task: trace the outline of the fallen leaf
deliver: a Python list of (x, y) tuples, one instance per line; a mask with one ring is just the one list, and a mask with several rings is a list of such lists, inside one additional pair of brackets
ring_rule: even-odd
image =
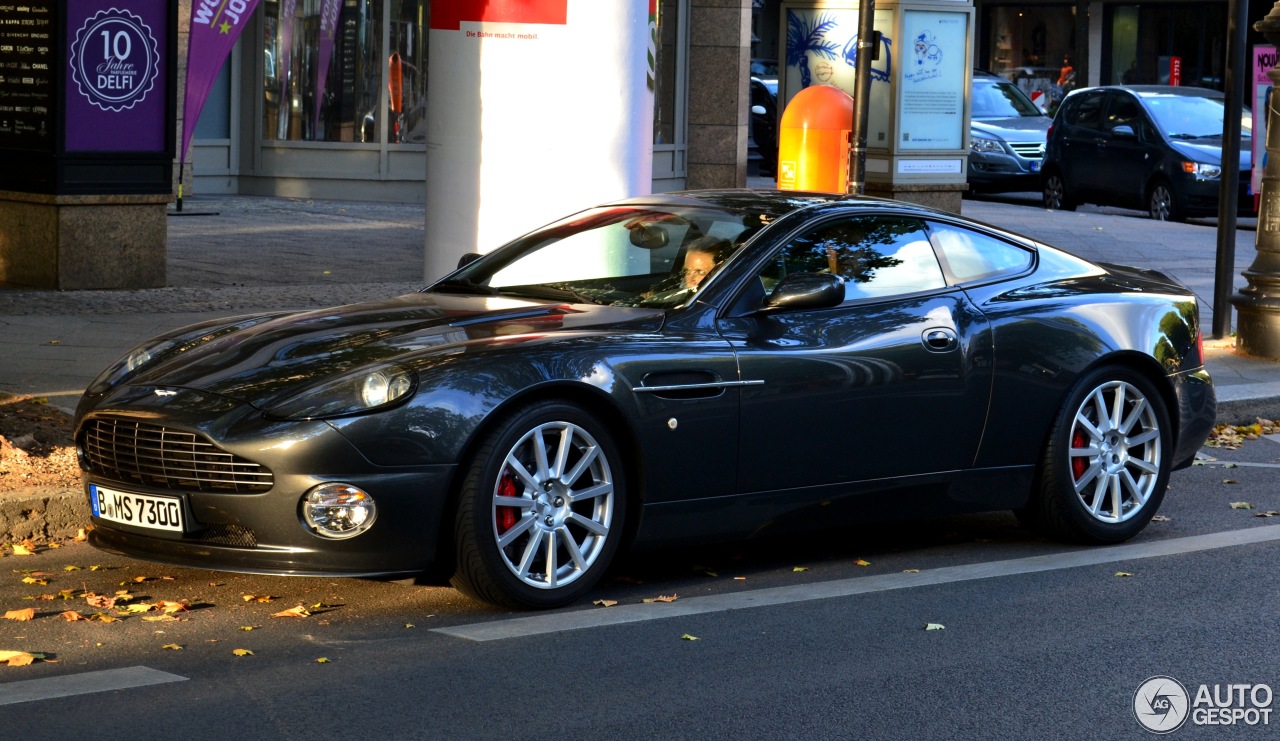
[(170, 643), (162, 645), (162, 650), (182, 650), (184, 646), (174, 643)]
[(1229, 505), (1233, 509), (1248, 510), (1252, 509), (1252, 505), (1247, 502), (1234, 502)]
[(1171, 518), (1163, 515), (1157, 515), (1152, 517), (1151, 522), (1167, 522), (1171, 521)]
[(132, 579), (132, 583), (143, 583), (151, 579), (151, 577), (143, 576), (137, 576)]
[(733, 578), (735, 579), (733, 580), (743, 581), (747, 580), (747, 577), (742, 576), (738, 576)]
[(26, 652), (6, 650), (0, 650), (0, 663), (4, 663), (11, 667), (18, 667), (30, 665), (35, 661), (36, 656)]
[(18, 556), (25, 556), (34, 555), (34, 551), (26, 546), (21, 544), (12, 545), (13, 555)]
[(406, 623), (404, 627), (407, 629), (416, 627), (414, 624), (410, 623)]
[(120, 622), (120, 618), (104, 613), (96, 613), (88, 618), (90, 619), (88, 620), (106, 623)]
[(618, 603), (616, 600), (601, 599), (593, 601), (593, 605), (597, 606), (606, 607), (611, 607), (617, 605)]
[(135, 598), (136, 595), (132, 594), (127, 590), (120, 590), (114, 593), (114, 598), (118, 601), (129, 601)]
[(681, 640), (694, 641), (701, 640), (697, 637), (686, 633), (681, 636)]
[(149, 622), (160, 622), (181, 621), (183, 620), (171, 614), (159, 614), (157, 615), (150, 615), (140, 618), (144, 621)]
[(1233, 479), (1223, 479), (1222, 482), (1225, 485), (1233, 485), (1238, 483), (1238, 481)]
[(920, 573), (920, 569), (907, 569), (902, 572), (905, 573)]
[(233, 649), (232, 653), (236, 656), (241, 657), (246, 656), (250, 656), (254, 655), (251, 650), (240, 648), (236, 648), (238, 649)]
[(86, 601), (90, 606), (105, 609), (110, 609), (114, 607), (116, 602), (116, 597), (108, 597), (91, 593), (86, 593), (85, 596)]
[(285, 618), (289, 617), (298, 618), (305, 618), (310, 616), (311, 614), (305, 607), (300, 604), (295, 607), (280, 611), (271, 615), (272, 618)]
[(241, 626), (240, 625), (239, 630), (249, 632), (247, 631), (251, 631), (255, 629), (260, 626)]
[(106, 567), (104, 567), (100, 565), (91, 565), (90, 570), (94, 572), (99, 571), (104, 569)]
[(321, 657), (316, 659), (316, 663), (330, 663), (330, 659), (329, 659), (325, 657)]
[(60, 613), (60, 615), (70, 622), (81, 621), (86, 621), (89, 619), (86, 618), (77, 611), (71, 610)]
[(77, 534), (73, 539), (74, 542), (82, 542), (87, 541), (87, 535), (84, 528), (79, 528)]
[(155, 608), (166, 613), (171, 613), (183, 611), (190, 611), (186, 603), (164, 600), (160, 600), (155, 603)]
[(1115, 577), (1132, 577), (1133, 575), (1131, 572), (1119, 571), (1115, 573)]
[(925, 630), (928, 631), (941, 630), (945, 629), (945, 625), (934, 623), (926, 623)]
[(69, 572), (75, 571), (82, 570), (80, 566), (74, 565), (66, 565), (63, 570)]
[(709, 577), (718, 577), (718, 573), (714, 571), (708, 570), (704, 570), (702, 573)]
[(643, 598), (642, 603), (653, 603), (657, 602), (664, 603), (671, 603), (677, 600), (679, 595), (674, 594), (669, 596), (663, 595), (653, 598)]
[(1268, 518), (1275, 516), (1280, 516), (1280, 511), (1268, 511), (1264, 512), (1260, 512), (1253, 515), (1256, 517)]
[(871, 565), (871, 563), (863, 559), (858, 559), (854, 561), (855, 565), (862, 567), (867, 567)]
[(124, 611), (131, 614), (147, 612), (151, 611), (153, 609), (153, 605), (145, 603), (139, 603), (135, 604), (130, 604), (123, 607)]
[(29, 576), (22, 579), (22, 582), (26, 584), (39, 585), (47, 585), (48, 581), (44, 579), (39, 579)]
[(249, 602), (268, 603), (272, 601), (273, 597), (266, 595), (261, 595), (246, 594), (242, 595), (244, 602)]
[(808, 567), (804, 567), (796, 566), (798, 567), (793, 567), (793, 572), (804, 572), (809, 570)]
[(23, 609), (6, 611), (3, 617), (5, 619), (19, 621), (29, 621), (33, 619), (35, 614), (34, 608), (25, 608)]

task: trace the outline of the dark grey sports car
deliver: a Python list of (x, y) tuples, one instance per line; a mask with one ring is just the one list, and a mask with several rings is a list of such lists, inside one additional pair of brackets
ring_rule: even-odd
[(620, 548), (732, 539), (847, 520), (1012, 508), (1027, 523), (1057, 537), (1104, 544), (1131, 538), (1156, 514), (1171, 470), (1189, 464), (1214, 422), (1215, 394), (1202, 362), (1197, 301), (1185, 288), (1155, 272), (1090, 263), (1045, 245), (952, 215), (892, 201), (744, 190), (654, 195), (601, 206), (558, 221), (472, 262), (417, 294), (326, 310), (245, 317), (186, 328), (148, 342), (107, 369), (89, 388), (78, 409), (76, 437), (99, 549), (171, 563), (247, 572), (390, 577), (444, 576), (475, 597), (515, 607), (552, 607), (578, 599), (595, 584)]

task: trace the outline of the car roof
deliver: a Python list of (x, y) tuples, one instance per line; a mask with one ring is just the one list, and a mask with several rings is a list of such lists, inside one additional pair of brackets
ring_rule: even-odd
[(1221, 99), (1225, 96), (1223, 92), (1207, 88), (1187, 86), (1179, 86), (1147, 84), (1119, 85), (1097, 86), (1078, 89), (1071, 92), (1072, 96), (1091, 91), (1122, 90), (1130, 92), (1141, 97), (1150, 97), (1158, 95), (1164, 95), (1188, 97), (1200, 97), (1216, 99)]

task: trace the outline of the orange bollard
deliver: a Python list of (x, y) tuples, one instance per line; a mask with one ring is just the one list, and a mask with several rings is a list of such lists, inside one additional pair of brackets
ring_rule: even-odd
[(854, 99), (841, 89), (828, 85), (816, 85), (802, 90), (794, 96), (782, 114), (779, 135), (778, 189), (843, 193), (847, 190), (849, 146), (853, 120)]

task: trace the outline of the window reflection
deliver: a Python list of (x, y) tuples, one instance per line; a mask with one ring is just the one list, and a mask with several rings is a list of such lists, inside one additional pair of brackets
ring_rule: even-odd
[(264, 0), (263, 138), (286, 141), (382, 142), (385, 124), (387, 142), (423, 142), (425, 138), (426, 65), (426, 26), (429, 0)]

